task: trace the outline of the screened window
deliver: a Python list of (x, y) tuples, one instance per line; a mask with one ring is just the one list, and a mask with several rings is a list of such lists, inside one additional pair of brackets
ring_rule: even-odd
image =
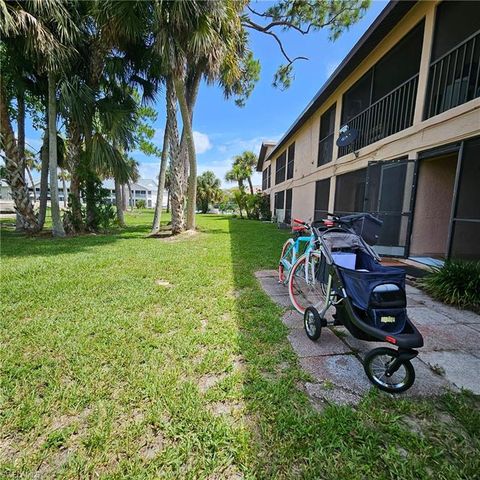
[(325, 218), (328, 212), (328, 208), (330, 191), (330, 178), (322, 180), (316, 182), (315, 195), (314, 218), (315, 221)]
[(295, 143), (293, 143), (289, 146), (288, 151), (287, 172), (287, 179), (289, 179), (293, 178), (294, 171), (294, 167), (295, 147)]
[(262, 190), (265, 190), (270, 188), (271, 186), (271, 165), (270, 165), (262, 171)]
[(333, 139), (335, 122), (336, 104), (335, 104), (321, 116), (320, 123), (319, 144), (317, 166), (320, 166), (329, 163), (332, 159), (333, 147), (334, 137)]
[(420, 65), (424, 30), (424, 22), (422, 22), (415, 27), (398, 43), (374, 66), (374, 70), (372, 86), (372, 102), (375, 102), (418, 73)]
[(274, 202), (274, 206), (275, 210), (282, 209), (284, 208), (284, 203), (285, 191), (275, 192)]
[(336, 178), (335, 201), (335, 212), (339, 214), (357, 212), (362, 212), (363, 208), (365, 195), (366, 176), (367, 168), (337, 176)]
[(346, 123), (364, 110), (369, 107), (371, 98), (372, 80), (373, 69), (371, 69), (346, 92), (343, 97), (342, 120), (342, 124)]
[(344, 94), (342, 112), (342, 125), (346, 123), (366, 109), (373, 103), (380, 99), (418, 73), (419, 69), (423, 41), (424, 23), (423, 21), (415, 27), (385, 55)]
[(277, 184), (281, 183), (285, 181), (286, 171), (286, 151), (285, 151), (277, 158), (276, 163), (275, 184)]
[(284, 222), (290, 225), (291, 221), (292, 201), (292, 189), (288, 189), (286, 190), (285, 209), (285, 215)]
[(451, 256), (461, 258), (478, 260), (480, 257), (479, 244), (480, 246), (480, 195), (478, 187), (478, 180), (480, 177), (480, 139), (466, 141), (464, 144), (458, 188), (456, 208), (452, 228), (452, 235)]
[(464, 40), (472, 35), (480, 29), (480, 2), (476, 1), (444, 1), (437, 6), (436, 13), (434, 38), (431, 61), (434, 61), (452, 49)]

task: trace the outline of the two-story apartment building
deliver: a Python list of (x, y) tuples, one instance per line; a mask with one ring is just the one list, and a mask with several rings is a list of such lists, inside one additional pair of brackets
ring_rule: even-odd
[[(322, 218), (328, 211), (340, 214), (368, 211), (383, 219), (384, 225), (378, 248), (379, 253), (398, 256), (416, 256), (480, 258), (480, 2), (446, 1), (393, 1), (389, 3), (277, 144), (265, 141), (261, 148), (257, 168), (263, 175), (262, 190), (270, 195), (272, 212), (279, 221), (291, 222), (294, 217), (310, 220)], [(350, 131), (352, 143), (339, 147), (336, 143), (341, 133)]]

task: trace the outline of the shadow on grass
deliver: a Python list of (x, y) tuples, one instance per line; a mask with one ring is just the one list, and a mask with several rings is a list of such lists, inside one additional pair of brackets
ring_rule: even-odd
[(254, 275), (255, 271), (275, 268), (282, 245), (289, 234), (273, 225), (262, 225), (257, 221), (230, 219), (231, 252), (236, 298), (239, 349), (245, 363), (243, 395), (247, 410), (252, 449), (249, 468), (259, 478), (302, 478), (302, 448), (309, 448), (304, 439), (311, 426), (313, 412), (306, 397), (298, 387), (303, 374), (297, 367), (295, 357), (286, 338), (287, 331), (280, 319), (282, 310), (270, 300), (260, 287)]
[(146, 235), (149, 230), (145, 225), (132, 226), (121, 230), (114, 230), (107, 233), (89, 234), (74, 236), (69, 236), (62, 238), (53, 238), (48, 230), (42, 232), (39, 235), (31, 236), (16, 232), (13, 228), (5, 228), (2, 224), (1, 235), (1, 258), (17, 257), (40, 256), (51, 256), (65, 254), (73, 254), (116, 242), (120, 240), (136, 239)]

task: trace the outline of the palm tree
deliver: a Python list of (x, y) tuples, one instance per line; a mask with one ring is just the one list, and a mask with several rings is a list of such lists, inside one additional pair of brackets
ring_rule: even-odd
[(254, 168), (256, 167), (258, 159), (255, 153), (251, 151), (245, 151), (240, 155), (236, 156), (234, 160), (234, 164), (240, 165), (240, 169), (243, 173), (243, 176), (248, 182), (251, 194), (253, 195), (254, 191), (251, 178), (253, 174)]
[(231, 170), (228, 171), (225, 176), (225, 180), (229, 182), (238, 182), (238, 188), (240, 191), (244, 191), (244, 182), (246, 179), (246, 172), (239, 163), (234, 163)]
[(210, 203), (221, 201), (223, 194), (220, 180), (210, 171), (206, 171), (197, 178), (197, 204), (203, 213), (207, 213)]
[[(73, 50), (72, 43), (78, 30), (72, 17), (72, 9), (67, 7), (65, 3), (59, 0), (45, 0), (41, 2), (30, 2), (26, 3), (14, 2), (7, 2), (1, 0), (0, 7), (3, 18), (0, 29), (1, 35), (11, 39), (18, 37), (23, 38), (25, 43), (25, 56), (33, 60), (38, 71), (46, 72), (48, 81), (48, 110), (49, 158), (52, 224), (52, 231), (54, 236), (64, 236), (64, 232), (58, 203), (57, 162), (56, 92), (58, 75), (62, 67), (66, 64)], [(28, 216), (32, 207), (27, 207), (25, 212)], [(38, 222), (35, 218), (35, 228), (38, 229)], [(17, 161), (23, 159), (19, 159), (17, 150)], [(19, 185), (20, 190), (25, 187)], [(24, 165), (19, 165), (20, 170)]]
[[(242, 62), (247, 63), (247, 57), (251, 60), (246, 50), (247, 37), (244, 33), (241, 23), (242, 2), (228, 0), (221, 2), (205, 2), (197, 0), (188, 2), (160, 2), (155, 4), (154, 21), (155, 46), (160, 55), (166, 60), (179, 103), (183, 127), (182, 138), (178, 152), (184, 163), (183, 176), (188, 168), (187, 209), (187, 229), (195, 228), (196, 183), (196, 158), (192, 130), (193, 112), (201, 78), (205, 77), (208, 82), (220, 81), (224, 88), (226, 96), (245, 91), (245, 86), (249, 85), (246, 74), (249, 70), (242, 67)], [(178, 195), (176, 184), (172, 183), (172, 208), (174, 195)], [(172, 224), (176, 213), (174, 209), (172, 215)], [(174, 169), (174, 177), (178, 174)]]

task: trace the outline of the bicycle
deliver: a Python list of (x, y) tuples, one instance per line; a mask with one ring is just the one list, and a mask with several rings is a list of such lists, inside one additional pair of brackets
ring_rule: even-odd
[(316, 228), (312, 228), (312, 226), (307, 224), (311, 230), (310, 243), (311, 247), (307, 249), (293, 264), (289, 272), (288, 281), (288, 288), (290, 299), (294, 307), (299, 313), (303, 314), (308, 306), (318, 306), (324, 304), (329, 286), (321, 271), (325, 264), (322, 261), (322, 254), (319, 245), (317, 232), (334, 227), (335, 220), (325, 219), (318, 222), (314, 222)]
[[(315, 243), (315, 237), (312, 230), (312, 226), (306, 222), (301, 221), (303, 220), (294, 219), (293, 222), (299, 225), (291, 227), (294, 234), (294, 238), (289, 238), (283, 245), (278, 268), (278, 277), (279, 283), (285, 284), (288, 282), (291, 270), (294, 265), (300, 256), (314, 249)], [(310, 231), (310, 235), (303, 235), (301, 234), (306, 231)]]
[(372, 245), (376, 243), (378, 236), (363, 229), (363, 223), (364, 215), (360, 220), (358, 215), (352, 215), (339, 217), (334, 214), (328, 213), (329, 218), (314, 223), (315, 228), (311, 228), (313, 240), (312, 243), (315, 247), (305, 251), (304, 255), (300, 256), (290, 270), (288, 280), (288, 289), (291, 302), (295, 308), (299, 313), (304, 314), (306, 308), (310, 306), (317, 307), (326, 303), (328, 299), (328, 293), (331, 289), (324, 259), (322, 258), (324, 255), (319, 236), (327, 231), (331, 233), (338, 232), (344, 232), (346, 228), (352, 228), (354, 223), (361, 221), (361, 224), (356, 226), (362, 228), (361, 235)]

